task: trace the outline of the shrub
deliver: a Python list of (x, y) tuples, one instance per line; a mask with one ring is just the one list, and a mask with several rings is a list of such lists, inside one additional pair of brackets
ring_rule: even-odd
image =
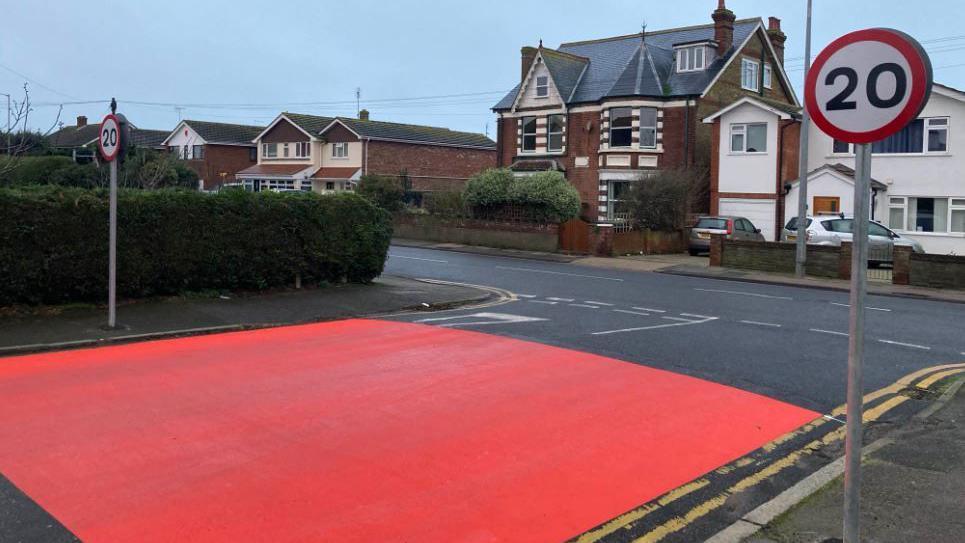
[[(297, 273), (307, 284), (338, 281), (367, 282), (381, 274), (392, 234), (389, 215), (356, 194), (346, 193), (335, 195), (231, 191), (215, 194), (173, 190), (144, 191), (120, 190), (118, 206), (118, 295), (130, 298), (208, 289), (239, 289), (254, 290), (291, 285)], [(0, 306), (15, 303), (58, 303), (106, 300), (108, 217), (107, 191), (48, 186), (19, 189), (0, 189), (0, 278)]]
[(438, 191), (424, 194), (424, 207), (428, 213), (435, 215), (450, 217), (460, 217), (466, 215), (466, 205), (462, 193), (455, 191)]
[(637, 227), (663, 231), (674, 231), (685, 227), (688, 215), (698, 201), (705, 184), (706, 171), (699, 169), (671, 169), (660, 171), (653, 175), (634, 182), (628, 193), (625, 204)]
[(71, 167), (75, 164), (71, 158), (60, 156), (32, 156), (19, 158), (13, 169), (4, 176), (3, 184), (14, 186), (38, 184), (47, 184), (58, 170)]
[(510, 206), (519, 207), (530, 220), (542, 222), (563, 222), (579, 215), (580, 200), (578, 191), (568, 183), (560, 172), (552, 171), (539, 172), (532, 175), (517, 177), (508, 169), (489, 169), (470, 179), (463, 194), (465, 204), (472, 209), (475, 214), (482, 216), (498, 215), (501, 211)]
[(358, 193), (385, 210), (392, 212), (401, 210), (405, 201), (405, 190), (401, 183), (397, 178), (389, 176), (371, 175), (366, 175), (361, 178), (359, 185)]

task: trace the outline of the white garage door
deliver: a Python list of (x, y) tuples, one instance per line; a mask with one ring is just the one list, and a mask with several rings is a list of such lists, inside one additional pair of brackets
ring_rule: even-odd
[(776, 218), (775, 213), (776, 207), (775, 200), (739, 199), (730, 199), (722, 198), (719, 202), (719, 214), (744, 217), (751, 221), (761, 232), (767, 241), (775, 241), (775, 224)]

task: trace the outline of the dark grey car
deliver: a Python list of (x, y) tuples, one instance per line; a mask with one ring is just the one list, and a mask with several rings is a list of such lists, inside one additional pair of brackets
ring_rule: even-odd
[(729, 239), (756, 241), (766, 241), (760, 230), (751, 221), (743, 217), (727, 216), (705, 216), (699, 218), (691, 230), (688, 251), (690, 255), (695, 256), (703, 252), (709, 252), (711, 234), (723, 234)]

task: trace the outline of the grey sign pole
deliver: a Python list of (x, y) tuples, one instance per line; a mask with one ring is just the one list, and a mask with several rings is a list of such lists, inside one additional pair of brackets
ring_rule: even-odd
[(117, 159), (110, 161), (109, 231), (109, 274), (108, 297), (108, 328), (114, 329), (116, 325), (116, 251), (117, 229)]
[(866, 294), (868, 242), (870, 207), (870, 181), (871, 153), (870, 144), (855, 144), (855, 184), (850, 309), (847, 397), (843, 533), (845, 543), (859, 543), (859, 528), (863, 401), (862, 372), (864, 337), (865, 302)]
[[(796, 277), (804, 277), (806, 265), (806, 231), (807, 225), (804, 219), (807, 215), (808, 185), (807, 181), (808, 167), (808, 139), (810, 119), (808, 108), (803, 108), (800, 134), (799, 157), (799, 180), (797, 237), (796, 242), (795, 273)], [(805, 48), (805, 79), (810, 68), (811, 60), (811, 18), (812, 4), (811, 0), (807, 1)]]

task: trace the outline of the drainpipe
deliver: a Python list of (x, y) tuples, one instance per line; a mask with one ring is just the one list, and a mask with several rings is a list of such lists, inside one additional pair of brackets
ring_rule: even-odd
[(785, 198), (786, 194), (782, 177), (784, 161), (784, 148), (783, 144), (785, 131), (789, 126), (793, 126), (795, 123), (792, 117), (791, 122), (782, 125), (779, 130), (778, 145), (777, 191), (779, 196), (777, 208), (777, 219), (775, 236), (781, 230), (786, 219), (784, 212), (785, 206)]
[(690, 118), (689, 114), (690, 110), (690, 98), (687, 98), (685, 102), (685, 131), (684, 138), (685, 136), (684, 147), (684, 168), (690, 166), (689, 154), (690, 154), (689, 144), (690, 124)]
[(368, 175), (367, 161), (368, 163), (368, 145), (370, 141), (370, 138), (365, 138), (363, 141), (363, 162), (362, 175)]

